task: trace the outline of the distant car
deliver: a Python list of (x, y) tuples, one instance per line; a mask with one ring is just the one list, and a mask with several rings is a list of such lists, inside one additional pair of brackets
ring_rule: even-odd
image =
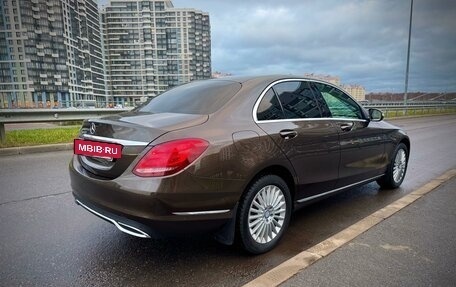
[(112, 223), (123, 232), (144, 238), (211, 231), (220, 242), (231, 244), (236, 238), (247, 251), (257, 254), (265, 252), (276, 246), (289, 224), (291, 212), (316, 200), (353, 187), (375, 181), (383, 188), (397, 188), (404, 181), (410, 150), (410, 139), (401, 129), (383, 121), (382, 111), (374, 109), (366, 110), (343, 91), (329, 83), (313, 79), (285, 76), (262, 76), (258, 77), (234, 77), (193, 82), (169, 90), (130, 112), (83, 122), (79, 138), (75, 143), (75, 155), (70, 164), (71, 185), (77, 203), (94, 214)]

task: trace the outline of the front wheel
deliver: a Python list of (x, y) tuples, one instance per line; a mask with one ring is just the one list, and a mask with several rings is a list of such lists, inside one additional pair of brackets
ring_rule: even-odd
[(393, 156), (384, 176), (377, 180), (377, 182), (382, 188), (387, 189), (394, 189), (400, 186), (404, 179), (406, 173), (408, 161), (408, 150), (406, 144), (400, 143), (396, 148), (393, 154)]
[(253, 254), (258, 254), (266, 252), (275, 247), (282, 236), (289, 223), (291, 214), (291, 198), (289, 188), (283, 179), (275, 175), (265, 175), (254, 182), (249, 188), (240, 203), (238, 218), (238, 231), (240, 243), (244, 249)]

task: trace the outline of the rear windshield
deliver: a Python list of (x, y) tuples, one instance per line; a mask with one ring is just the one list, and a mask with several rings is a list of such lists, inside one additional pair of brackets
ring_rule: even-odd
[(233, 97), (241, 88), (241, 84), (236, 82), (221, 80), (216, 80), (214, 81), (198, 81), (176, 87), (152, 99), (143, 106), (139, 107), (137, 110), (142, 112), (159, 113), (165, 113), (204, 114), (209, 114), (213, 113), (219, 109)]

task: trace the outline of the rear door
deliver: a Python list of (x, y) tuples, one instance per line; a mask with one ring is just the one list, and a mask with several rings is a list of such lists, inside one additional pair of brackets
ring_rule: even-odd
[(256, 111), (256, 122), (274, 141), (282, 150), (292, 164), (298, 177), (299, 186), (296, 201), (334, 188), (338, 177), (338, 169), (340, 156), (337, 130), (330, 120), (322, 118), (320, 109), (315, 97), (311, 90), (308, 82), (301, 80), (281, 80), (272, 85), (264, 94)]

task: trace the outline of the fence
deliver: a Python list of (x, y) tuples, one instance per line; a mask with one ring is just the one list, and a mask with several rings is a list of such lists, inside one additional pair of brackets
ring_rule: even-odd
[(0, 105), (0, 110), (15, 109), (55, 109), (78, 108), (124, 108), (135, 107), (143, 102), (138, 101), (134, 102), (129, 101), (125, 101), (121, 103), (109, 102), (105, 101), (85, 100), (78, 100), (76, 101), (45, 101), (31, 102), (27, 101), (23, 102), (21, 101), (17, 101), (4, 102), (3, 105)]
[[(50, 122), (75, 121), (91, 118), (96, 118), (131, 110), (133, 108), (104, 108), (100, 109), (94, 108), (83, 109), (71, 108), (63, 108), (59, 109), (4, 109), (0, 110), (0, 139), (3, 143), (6, 137), (4, 124), (13, 123)], [(411, 105), (406, 105), (396, 102), (390, 102), (388, 103), (362, 103), (365, 108), (376, 108), (382, 110), (386, 118), (393, 117), (448, 113), (456, 113), (456, 102), (451, 102), (439, 103), (433, 102), (424, 104), (422, 103), (414, 103)]]
[(438, 103), (432, 102), (420, 103), (416, 103), (404, 105), (403, 103), (393, 102), (379, 104), (379, 103), (374, 104), (370, 104), (366, 103), (362, 106), (367, 109), (372, 108), (376, 108), (380, 110), (384, 113), (385, 118), (399, 117), (404, 116), (414, 116), (435, 114), (452, 113), (456, 113), (456, 102), (450, 102)]
[(67, 108), (69, 109), (16, 109), (0, 110), (0, 138), (1, 142), (4, 142), (6, 138), (5, 128), (5, 124), (14, 123), (52, 122), (77, 121), (89, 118), (96, 118), (108, 115), (116, 114), (125, 111), (129, 111), (133, 108), (109, 108), (97, 109), (93, 108), (85, 109)]

